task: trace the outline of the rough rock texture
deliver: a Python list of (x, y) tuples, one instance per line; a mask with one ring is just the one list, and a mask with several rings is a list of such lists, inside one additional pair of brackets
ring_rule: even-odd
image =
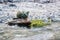
[[(60, 31), (59, 33), (60, 29), (60, 23), (55, 22), (57, 23), (52, 23), (51, 25), (43, 27), (44, 28), (34, 28), (30, 29), (24, 28), (20, 28), (15, 25), (16, 26), (9, 26), (5, 24), (0, 24), (0, 40), (60, 40), (60, 33), (59, 35)], [(0, 17), (0, 22), (4, 22), (4, 23), (10, 20), (12, 20), (12, 18), (16, 17), (16, 12), (20, 10), (20, 11), (24, 10), (25, 11), (30, 11), (29, 18), (30, 19), (37, 19), (35, 18), (39, 19), (39, 17), (47, 19), (45, 18), (49, 17), (47, 16), (58, 15), (60, 14), (60, 2), (52, 3), (45, 4), (33, 3), (28, 3), (25, 2), (21, 3), (12, 3), (14, 4), (18, 7), (9, 7), (9, 4), (11, 3), (6, 4), (8, 5), (2, 4), (0, 4), (0, 10), (1, 8), (0, 13), (1, 16)], [(53, 13), (51, 15), (48, 13)], [(17, 4), (18, 4), (18, 5), (17, 6)], [(33, 17), (33, 15), (34, 15), (34, 16)], [(37, 15), (38, 15), (38, 16), (37, 17)]]

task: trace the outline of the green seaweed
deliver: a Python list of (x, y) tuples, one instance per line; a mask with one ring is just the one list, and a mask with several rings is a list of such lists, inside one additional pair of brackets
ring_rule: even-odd
[(31, 20), (31, 25), (29, 26), (34, 27), (42, 27), (48, 25), (50, 22), (45, 23), (43, 20)]

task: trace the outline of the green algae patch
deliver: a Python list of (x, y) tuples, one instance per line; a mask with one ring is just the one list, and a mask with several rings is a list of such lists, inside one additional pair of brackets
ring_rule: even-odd
[(42, 20), (31, 20), (31, 25), (29, 26), (34, 27), (41, 27), (46, 26), (50, 24), (50, 21), (46, 23)]

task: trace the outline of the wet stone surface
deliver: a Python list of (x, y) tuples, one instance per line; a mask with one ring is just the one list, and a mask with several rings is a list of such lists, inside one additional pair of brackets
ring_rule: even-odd
[[(29, 29), (20, 27), (15, 26), (17, 25), (13, 26), (9, 26), (6, 24), (0, 24), (0, 40), (60, 40), (60, 22), (56, 22), (54, 23), (50, 24), (52, 25), (45, 26), (41, 28), (33, 28)], [(10, 19), (15, 17), (15, 13), (19, 10), (23, 11), (22, 10), (28, 11), (32, 11), (30, 13), (30, 15), (33, 15), (29, 17), (32, 17), (28, 19), (34, 19), (36, 18), (33, 18), (37, 16), (38, 18), (39, 19), (41, 15), (40, 14), (46, 14), (47, 16), (51, 16), (50, 15), (46, 13), (55, 13), (51, 15), (55, 16), (54, 15), (54, 14), (57, 15), (55, 14), (59, 15), (60, 13), (60, 9), (59, 11), (60, 7), (60, 2), (53, 3), (45, 4), (38, 4), (37, 2), (37, 6), (33, 3), (24, 3), (24, 2), (20, 4), (18, 3), (14, 3), (12, 4), (16, 4), (17, 7), (11, 7), (7, 6), (10, 4), (8, 3), (7, 5), (3, 4), (0, 4), (0, 9), (1, 7), (0, 13), (1, 17), (0, 15), (0, 23), (4, 23), (10, 21), (8, 20), (12, 20)], [(45, 16), (43, 17), (47, 18)], [(40, 7), (38, 6), (41, 5)], [(18, 5), (17, 6), (17, 4), (18, 4)], [(24, 4), (24, 5), (23, 6), (23, 4)], [(11, 15), (11, 13), (12, 13), (12, 14)], [(14, 16), (13, 17), (13, 15), (14, 15)], [(33, 16), (34, 15), (36, 16)], [(59, 17), (59, 19), (60, 19), (60, 18)], [(37, 13), (38, 13), (38, 14), (37, 14)]]
[(21, 27), (16, 26), (18, 25), (12, 26), (10, 26), (6, 24), (1, 24), (0, 27), (0, 40), (59, 40), (60, 38), (60, 27), (59, 22), (55, 22), (57, 23), (53, 23), (50, 25), (39, 28), (33, 28), (29, 29)]

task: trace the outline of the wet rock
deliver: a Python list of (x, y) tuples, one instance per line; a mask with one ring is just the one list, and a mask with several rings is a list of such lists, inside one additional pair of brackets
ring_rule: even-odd
[(18, 7), (14, 4), (10, 4), (9, 7)]
[(53, 38), (54, 37), (55, 38), (51, 40), (60, 40), (60, 32), (58, 31), (54, 34)]

